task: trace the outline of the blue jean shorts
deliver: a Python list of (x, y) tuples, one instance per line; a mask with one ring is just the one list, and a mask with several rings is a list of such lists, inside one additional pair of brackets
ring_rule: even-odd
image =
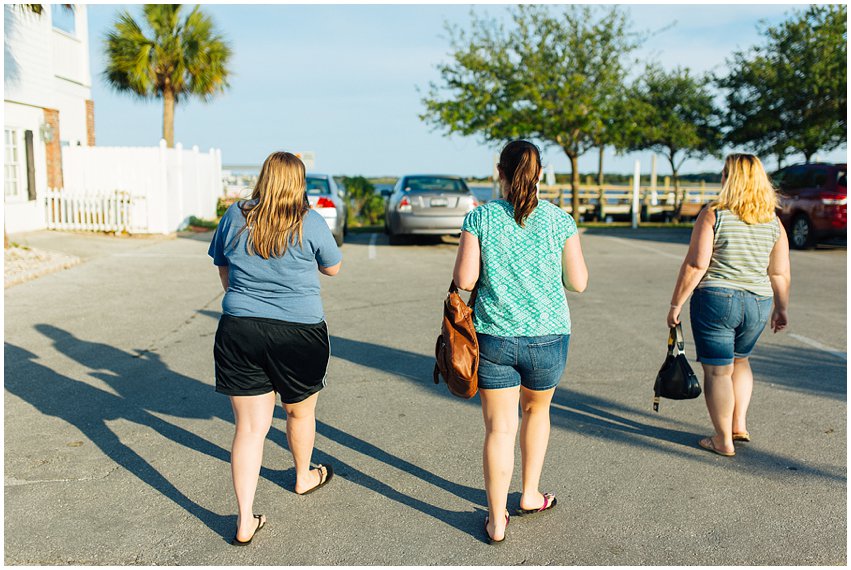
[(478, 373), (478, 389), (502, 389), (522, 386), (530, 390), (542, 391), (554, 388), (558, 385), (566, 364), (570, 335), (552, 335), (532, 337), (507, 337), (493, 336), (479, 333), (477, 336), (480, 355)]
[(772, 308), (772, 297), (759, 296), (746, 291), (727, 288), (710, 287), (696, 289), (690, 300), (690, 309), (691, 323), (698, 361), (708, 365), (723, 366), (732, 364), (735, 358), (745, 358), (749, 356), (763, 331), (770, 316)]

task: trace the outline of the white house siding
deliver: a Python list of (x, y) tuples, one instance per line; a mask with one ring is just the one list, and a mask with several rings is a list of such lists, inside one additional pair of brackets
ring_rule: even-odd
[(4, 219), (6, 232), (14, 233), (44, 228), (46, 223), (42, 200), (28, 200), (26, 162), (23, 150), (23, 131), (32, 130), (34, 134), (34, 142), (35, 184), (39, 198), (47, 187), (47, 177), (45, 147), (39, 140), (38, 128), (43, 121), (43, 112), (41, 108), (4, 102), (4, 145), (5, 143), (5, 130), (11, 130), (16, 133), (20, 150), (17, 168), (17, 174), (19, 182), (19, 194), (15, 197), (5, 197)]
[[(13, 131), (20, 139), (19, 193), (5, 199), (4, 220), (6, 232), (11, 233), (45, 228), (43, 197), (47, 189), (47, 170), (45, 145), (40, 130), (45, 121), (44, 109), (55, 109), (59, 111), (59, 137), (64, 149), (69, 145), (87, 145), (86, 100), (91, 98), (91, 80), (86, 6), (76, 4), (74, 10), (75, 31), (70, 34), (54, 29), (52, 23), (52, 10), (64, 9), (59, 5), (43, 4), (43, 13), (39, 15), (15, 5), (4, 5), (4, 142), (7, 129)], [(25, 155), (23, 149), (23, 134), (27, 129), (34, 133), (33, 149), (37, 200), (28, 200)]]

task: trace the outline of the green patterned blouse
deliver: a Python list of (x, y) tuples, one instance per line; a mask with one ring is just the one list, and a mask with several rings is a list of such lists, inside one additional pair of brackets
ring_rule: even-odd
[(513, 205), (503, 200), (495, 200), (478, 207), (466, 216), (462, 229), (477, 237), (480, 242), (482, 263), (473, 323), (478, 332), (495, 336), (540, 336), (556, 334), (570, 334), (571, 326), (565, 291), (562, 282), (562, 253), (566, 240), (577, 232), (576, 224), (571, 216), (553, 204), (542, 200), (525, 221), (525, 227), (518, 226), (513, 217)]

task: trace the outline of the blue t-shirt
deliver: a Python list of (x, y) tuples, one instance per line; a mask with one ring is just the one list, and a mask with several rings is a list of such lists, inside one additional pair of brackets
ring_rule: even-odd
[(342, 260), (342, 255), (323, 217), (312, 209), (303, 218), (302, 245), (289, 244), (283, 256), (264, 259), (257, 254), (249, 255), (245, 248), (249, 229), (241, 233), (238, 240), (233, 239), (245, 225), (245, 219), (238, 202), (228, 208), (217, 227), (208, 251), (215, 265), (229, 267), (228, 288), (222, 302), (223, 314), (241, 317), (261, 317), (299, 323), (315, 324), (325, 320), (320, 295), (318, 266), (327, 267), (334, 266)]

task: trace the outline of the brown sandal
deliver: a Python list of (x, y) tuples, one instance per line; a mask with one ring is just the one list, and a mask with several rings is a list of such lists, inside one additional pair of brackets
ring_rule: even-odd
[(718, 449), (714, 446), (714, 443), (710, 436), (705, 438), (701, 439), (698, 443), (700, 447), (707, 450), (715, 453), (722, 456), (728, 457), (732, 457), (736, 455), (735, 452), (725, 452)]

